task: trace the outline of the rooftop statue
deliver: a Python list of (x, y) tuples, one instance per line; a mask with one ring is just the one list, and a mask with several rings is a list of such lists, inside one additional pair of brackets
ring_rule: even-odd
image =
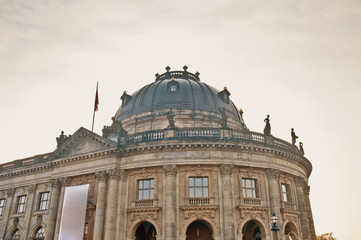
[(171, 128), (175, 128), (174, 119), (175, 114), (172, 110), (172, 107), (168, 113), (167, 111), (167, 117), (169, 124), (169, 126), (167, 127)]
[(264, 134), (267, 135), (271, 135), (271, 131), (270, 118), (269, 120), (270, 115), (266, 115), (268, 116), (264, 119), (264, 121), (266, 124), (264, 130)]
[(60, 136), (56, 138), (57, 143), (57, 147), (58, 147), (64, 143), (71, 135), (67, 136), (64, 134), (64, 130), (63, 132), (62, 130)]
[(291, 132), (292, 144), (295, 145), (296, 141), (296, 139), (299, 137), (297, 136), (296, 135), (293, 128), (291, 128)]
[(303, 147), (303, 143), (301, 142), (299, 142), (299, 148), (303, 156), (305, 154), (304, 151)]
[(227, 123), (227, 116), (225, 110), (225, 108), (221, 108), (223, 109), (220, 111), (222, 117), (221, 120), (221, 127), (224, 128), (228, 128)]

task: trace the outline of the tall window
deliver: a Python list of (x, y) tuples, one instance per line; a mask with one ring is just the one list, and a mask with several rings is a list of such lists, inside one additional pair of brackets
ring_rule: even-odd
[(153, 199), (154, 197), (154, 179), (146, 179), (142, 180), (138, 180), (138, 200)]
[(256, 179), (242, 179), (242, 189), (243, 197), (246, 198), (257, 198), (257, 183)]
[(281, 184), (282, 196), (283, 201), (286, 202), (291, 202), (290, 193), (290, 186), (287, 184)]
[(39, 201), (38, 210), (44, 210), (48, 209), (49, 201), (49, 192), (42, 192), (44, 193), (40, 193), (39, 197)]
[(23, 213), (25, 211), (26, 197), (28, 196), (24, 195), (23, 196), (19, 196), (18, 199), (16, 213)]
[(209, 196), (208, 191), (208, 177), (189, 177), (189, 197), (207, 197)]
[(19, 240), (20, 238), (20, 233), (18, 229), (16, 229), (11, 236), (11, 240)]
[(38, 229), (35, 235), (34, 240), (41, 240), (45, 239), (45, 229), (41, 227), (39, 228)]
[(0, 216), (2, 216), (4, 211), (5, 199), (0, 199)]

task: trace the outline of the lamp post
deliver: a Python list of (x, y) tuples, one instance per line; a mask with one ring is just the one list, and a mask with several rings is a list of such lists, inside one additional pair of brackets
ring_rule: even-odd
[(275, 213), (273, 213), (271, 218), (270, 220), (272, 224), (272, 226), (271, 231), (272, 231), (274, 236), (274, 240), (278, 240), (278, 234), (279, 228), (277, 227), (278, 219)]

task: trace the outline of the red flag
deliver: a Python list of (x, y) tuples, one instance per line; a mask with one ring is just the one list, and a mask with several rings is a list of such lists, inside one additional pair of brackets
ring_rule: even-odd
[(95, 113), (98, 109), (99, 102), (98, 93), (98, 83), (97, 85), (95, 98), (94, 111)]

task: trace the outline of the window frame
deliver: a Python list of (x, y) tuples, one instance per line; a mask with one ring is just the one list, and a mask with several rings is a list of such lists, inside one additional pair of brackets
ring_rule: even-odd
[[(49, 208), (50, 193), (48, 190), (47, 192), (43, 192), (39, 193), (39, 197), (38, 206), (37, 210), (41, 211), (48, 210)], [(44, 196), (48, 196), (47, 197), (46, 199), (41, 198)], [(45, 207), (44, 205), (45, 203)]]
[[(189, 176), (188, 179), (188, 197), (191, 198), (209, 198), (209, 177), (207, 176)], [(199, 186), (196, 185), (196, 179), (201, 179), (201, 185)], [(201, 196), (197, 196), (197, 189), (200, 189)], [(206, 185), (204, 185), (204, 181), (206, 178)], [(192, 186), (191, 183), (191, 178), (193, 181)], [(192, 189), (193, 191), (190, 190)], [(192, 194), (190, 193), (193, 192)]]
[(10, 239), (13, 240), (20, 240), (21, 234), (20, 236), (20, 231), (17, 227), (12, 233)]
[[(283, 202), (292, 203), (291, 192), (290, 184), (285, 183), (281, 183), (281, 197)], [(283, 185), (286, 188), (284, 189), (283, 190)], [(287, 199), (285, 201), (285, 195)]]
[[(154, 199), (155, 190), (154, 186), (154, 178), (150, 178), (148, 179), (138, 179), (137, 182), (137, 200), (141, 201), (144, 200), (150, 200)], [(144, 183), (149, 181), (149, 187), (147, 188), (144, 187)], [(144, 195), (145, 192), (148, 192), (148, 198), (145, 198)], [(140, 181), (142, 184), (141, 189), (140, 186)]]
[[(259, 198), (258, 187), (258, 179), (250, 178), (242, 178), (241, 181), (242, 193), (242, 197), (245, 198), (252, 198), (256, 199)], [(247, 185), (247, 181), (251, 181), (251, 187), (248, 187)], [(252, 191), (251, 192), (250, 196), (248, 195), (249, 191), (248, 190)], [(253, 183), (255, 184), (252, 184)]]
[[(17, 198), (16, 213), (23, 213), (25, 212), (27, 197), (27, 195), (20, 195), (22, 196), (18, 196)], [(21, 203), (21, 199), (24, 199), (23, 203), (22, 201)]]
[(5, 198), (1, 198), (0, 201), (0, 216), (2, 216), (4, 212), (6, 199)]
[[(46, 233), (45, 228), (41, 227), (39, 227), (35, 232), (33, 239), (36, 240), (38, 240), (45, 239)], [(38, 235), (40, 230), (44, 230), (43, 231), (39, 233), (43, 236), (36, 236)]]

